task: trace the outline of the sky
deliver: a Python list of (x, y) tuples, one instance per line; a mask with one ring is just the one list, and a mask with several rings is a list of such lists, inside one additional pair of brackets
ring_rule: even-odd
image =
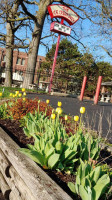
[[(77, 43), (79, 50), (83, 53), (88, 52), (92, 54), (96, 62), (101, 61), (110, 62), (112, 65), (112, 57), (108, 56), (108, 54), (99, 46), (101, 45), (107, 48), (108, 47), (112, 48), (111, 47), (112, 41), (112, 34), (109, 37), (105, 37), (108, 36), (101, 30), (100, 29), (98, 25), (94, 24), (87, 19), (81, 20), (85, 17), (82, 12), (76, 9), (73, 9), (80, 17), (78, 21), (72, 26), (71, 25), (72, 30), (71, 35), (74, 39), (68, 36), (66, 37), (73, 43)], [(87, 14), (91, 15), (91, 13), (95, 15), (96, 13), (96, 17), (91, 17), (91, 19), (99, 23), (100, 19), (99, 13), (101, 8), (93, 2), (95, 1), (93, 0), (78, 0), (80, 1), (72, 0), (65, 0), (66, 3), (70, 3), (75, 2), (75, 6), (80, 6), (81, 10), (85, 7), (83, 5), (87, 4), (88, 5), (91, 1), (91, 5), (89, 6), (85, 9)], [(47, 46), (40, 44), (39, 48), (38, 55), (45, 56), (48, 50), (49, 47), (49, 49), (53, 46), (51, 45), (57, 42), (57, 40), (58, 34), (53, 34), (52, 37), (48, 37), (42, 40), (42, 42)], [(45, 20), (44, 26), (43, 28), (42, 37), (49, 36), (50, 34), (50, 25), (51, 23), (50, 16), (47, 16)], [(16, 36), (22, 38), (26, 38), (27, 36), (28, 40), (27, 41), (31, 40), (31, 31), (27, 30), (26, 32), (24, 29), (21, 29), (17, 31)], [(30, 7), (28, 8), (31, 13), (32, 11), (32, 14), (38, 10), (38, 6), (32, 6), (32, 8)], [(5, 33), (5, 25), (2, 25), (1, 27), (0, 25), (1, 31)], [(78, 38), (82, 44), (87, 48), (85, 50), (82, 45), (78, 42), (77, 41)], [(112, 30), (112, 29), (108, 28), (109, 32), (112, 33)], [(95, 9), (91, 11), (91, 6)], [(68, 23), (65, 22), (65, 25), (69, 26)], [(61, 36), (61, 40), (62, 39), (66, 36)], [(97, 9), (98, 12), (96, 12), (96, 9)], [(24, 50), (19, 50), (22, 51)]]
[[(112, 46), (112, 34), (108, 37), (107, 36), (102, 29), (100, 30), (99, 26), (95, 24), (94, 24), (87, 19), (83, 20), (80, 17), (79, 20), (72, 26), (71, 27), (73, 31), (72, 31), (71, 35), (74, 37), (74, 30), (76, 35), (75, 37), (77, 39), (74, 39), (70, 38), (72, 37), (67, 36), (68, 40), (72, 41), (73, 43), (77, 43), (80, 51), (83, 53), (87, 51), (88, 52), (92, 54), (96, 62), (97, 61), (103, 61), (108, 62), (112, 64), (112, 57), (109, 56), (103, 49), (100, 45), (104, 46), (106, 48), (111, 48), (112, 51), (111, 44)], [(57, 42), (57, 40), (58, 34), (54, 34), (56, 35), (51, 38), (48, 38), (43, 40), (49, 47), (50, 49), (52, 46), (52, 44)], [(49, 19), (49, 23), (46, 19), (44, 26), (43, 32), (43, 36), (45, 36), (46, 34), (46, 29), (47, 31), (47, 36), (49, 33), (50, 35), (50, 21)], [(40, 45), (39, 51), (39, 55), (41, 55), (45, 56), (47, 52), (46, 47), (42, 45)], [(94, 14), (96, 13), (96, 17), (91, 19), (97, 22), (101, 21), (100, 20), (99, 13), (97, 13), (95, 9)], [(75, 40), (80, 38), (80, 42), (84, 44), (85, 47), (86, 45), (86, 50), (83, 47), (79, 42), (78, 42)], [(74, 10), (79, 16), (83, 17), (83, 14), (75, 9)], [(95, 4), (91, 5), (95, 7), (97, 5)], [(112, 29), (108, 31), (111, 31), (108, 33), (112, 33), (112, 30)], [(64, 36), (61, 36), (62, 40)], [(65, 23), (68, 27), (68, 25), (66, 22)], [(77, 5), (78, 7), (78, 3), (74, 5)], [(86, 2), (87, 0), (83, 1)], [(98, 8), (99, 10), (101, 9), (99, 8)], [(87, 13), (89, 13), (88, 10)], [(50, 19), (50, 17), (48, 18)]]

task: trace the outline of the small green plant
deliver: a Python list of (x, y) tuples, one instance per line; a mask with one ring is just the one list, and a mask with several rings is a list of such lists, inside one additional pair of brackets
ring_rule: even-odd
[(10, 106), (12, 106), (12, 102), (7, 102), (9, 103), (4, 102), (6, 103), (0, 105), (0, 118), (3, 119), (8, 119), (6, 118), (11, 119), (12, 119), (12, 117), (9, 113), (8, 110), (8, 106), (12, 107)]
[(85, 163), (81, 161), (81, 163), (77, 171), (76, 176), (76, 183), (74, 184), (70, 182), (69, 181), (68, 186), (74, 194), (78, 194), (81, 198), (83, 200), (98, 200), (101, 196), (105, 194), (105, 192), (109, 191), (110, 180), (109, 175), (103, 172), (102, 173), (101, 166), (99, 166), (93, 169), (93, 167), (86, 162), (87, 163)]
[(93, 160), (97, 160), (99, 156), (100, 152), (100, 145), (99, 147), (100, 140), (98, 139), (93, 138), (93, 136), (88, 133), (84, 134), (83, 135), (83, 131), (81, 129), (77, 131), (76, 135), (78, 147), (78, 155), (83, 161), (86, 160), (92, 159)]
[(72, 142), (72, 139), (68, 137), (68, 136), (62, 128), (60, 131), (60, 128), (56, 130), (53, 132), (51, 127), (49, 126), (47, 130), (42, 136), (38, 135), (39, 136), (34, 136), (35, 140), (34, 146), (32, 145), (28, 145), (28, 148), (30, 149), (20, 149), (20, 151), (28, 156), (43, 167), (43, 168), (50, 169), (54, 169), (68, 172), (69, 170), (70, 174), (72, 172), (74, 168), (74, 164), (78, 159), (76, 158), (77, 150), (77, 146), (76, 144)]

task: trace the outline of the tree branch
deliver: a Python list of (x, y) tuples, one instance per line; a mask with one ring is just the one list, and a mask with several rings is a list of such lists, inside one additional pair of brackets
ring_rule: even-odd
[(102, 47), (109, 56), (112, 57), (112, 53), (111, 55), (110, 52), (101, 45), (98, 46)]
[(29, 12), (23, 2), (23, 0), (20, 0), (20, 4), (24, 12), (29, 16), (35, 21), (36, 24), (37, 22), (37, 18)]

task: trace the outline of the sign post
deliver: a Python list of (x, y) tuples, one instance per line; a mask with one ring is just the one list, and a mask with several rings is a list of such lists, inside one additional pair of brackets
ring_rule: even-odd
[(69, 24), (69, 25), (73, 25), (79, 18), (79, 16), (70, 8), (66, 6), (59, 4), (54, 4), (49, 6), (48, 7), (48, 11), (52, 19), (53, 18), (61, 18), (61, 23), (53, 22), (51, 25), (51, 26), (50, 30), (54, 32), (59, 33), (56, 47), (54, 58), (52, 70), (50, 81), (49, 90), (49, 94), (51, 91), (51, 90), (53, 79), (54, 73), (56, 62), (57, 57), (58, 53), (59, 46), (61, 34), (64, 35), (70, 35), (71, 31), (71, 28), (67, 26), (66, 27), (63, 23), (65, 19)]

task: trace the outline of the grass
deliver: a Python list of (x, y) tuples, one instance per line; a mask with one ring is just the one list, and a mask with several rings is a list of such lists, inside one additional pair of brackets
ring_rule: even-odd
[[(15, 91), (21, 91), (21, 88), (17, 87), (16, 88), (10, 87), (6, 87), (0, 86), (0, 92), (2, 92), (2, 97), (0, 97), (0, 99), (5, 99), (9, 98), (10, 93), (15, 93)], [(38, 94), (45, 93), (47, 92), (39, 90), (37, 91), (38, 90), (26, 89), (26, 92), (37, 92)]]

